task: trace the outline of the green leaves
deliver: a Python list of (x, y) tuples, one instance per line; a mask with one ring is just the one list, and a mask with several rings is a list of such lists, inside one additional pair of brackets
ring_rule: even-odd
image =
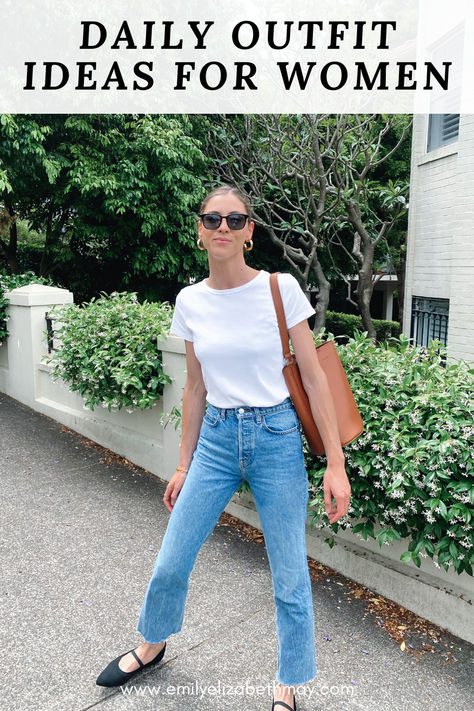
[[(70, 288), (81, 299), (90, 298), (98, 281), (111, 290), (138, 285), (158, 277), (167, 281), (171, 293), (176, 283), (200, 272), (206, 258), (194, 247), (197, 218), (190, 219), (205, 191), (203, 185), (208, 161), (193, 135), (194, 127), (188, 116), (103, 114), (99, 115), (5, 115), (0, 115), (0, 190), (9, 192), (16, 211), (36, 230), (46, 235), (47, 253), (42, 267), (43, 273), (65, 274)], [(132, 254), (138, 269), (129, 270)]]
[[(346, 469), (351, 486), (350, 519), (360, 519), (351, 530), (366, 540), (374, 532), (380, 545), (389, 545), (394, 539), (406, 541), (408, 549), (400, 559), (420, 567), (422, 558), (431, 557), (435, 565), (472, 575), (474, 536), (471, 523), (474, 511), (474, 462), (472, 453), (474, 441), (474, 375), (471, 364), (461, 360), (446, 365), (435, 341), (425, 348), (414, 347), (404, 333), (384, 344), (378, 345), (357, 331), (346, 345), (336, 345), (364, 422), (364, 431), (358, 439), (344, 447)], [(306, 460), (312, 494), (309, 507), (313, 517), (312, 524), (324, 529), (328, 525), (323, 506), (322, 480), (326, 464), (325, 458), (306, 453)], [(337, 522), (342, 527), (352, 528), (348, 517)]]
[(402, 560), (402, 562), (407, 562), (407, 563), (411, 561), (415, 563), (415, 564), (418, 568), (421, 566), (421, 562), (420, 557), (413, 552), (411, 551), (406, 551), (408, 552), (404, 552), (400, 557), (400, 560)]
[(53, 326), (56, 338), (60, 343), (58, 350), (43, 359), (52, 366), (52, 379), (61, 378), (69, 384), (70, 390), (79, 392), (85, 399), (85, 405), (93, 409), (98, 403), (109, 410), (117, 410), (124, 407), (128, 410), (151, 408), (161, 396), (164, 385), (171, 380), (162, 370), (161, 355), (157, 348), (156, 338), (168, 333), (173, 310), (169, 303), (138, 303), (135, 293), (114, 293), (110, 295), (103, 294), (80, 307), (73, 303), (51, 309), (51, 314), (55, 319)]

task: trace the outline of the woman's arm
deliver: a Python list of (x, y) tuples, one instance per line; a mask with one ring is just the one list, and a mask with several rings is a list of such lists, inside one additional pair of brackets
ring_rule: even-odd
[[(351, 488), (345, 469), (345, 459), (340, 440), (334, 404), (326, 376), (319, 362), (315, 347), (312, 333), (306, 319), (289, 329), (289, 333), (305, 390), (308, 396), (314, 420), (318, 428), (324, 445), (327, 459), (327, 468), (324, 475), (324, 498), (326, 511), (331, 524), (346, 514), (349, 506)], [(332, 495), (336, 501), (336, 505), (332, 509)]]
[[(188, 469), (195, 451), (205, 410), (207, 392), (204, 383), (200, 364), (196, 357), (192, 341), (185, 340), (186, 352), (187, 377), (183, 393), (182, 406), (182, 419), (181, 423), (182, 433), (179, 462), (179, 466)], [(167, 486), (163, 499), (167, 509), (171, 511), (187, 476), (184, 472), (176, 471)]]

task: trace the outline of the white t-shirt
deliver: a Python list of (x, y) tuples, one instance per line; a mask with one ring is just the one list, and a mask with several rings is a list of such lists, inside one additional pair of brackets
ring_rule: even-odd
[[(289, 395), (282, 371), (285, 361), (283, 355), (276, 314), (271, 294), (268, 271), (261, 270), (255, 277), (244, 285), (229, 289), (212, 289), (203, 280), (183, 288), (177, 295), (170, 333), (193, 342), (195, 354), (200, 363), (208, 402), (217, 407), (257, 406), (264, 407), (279, 404)], [(287, 273), (279, 273), (278, 280), (288, 329), (315, 313), (295, 277)]]

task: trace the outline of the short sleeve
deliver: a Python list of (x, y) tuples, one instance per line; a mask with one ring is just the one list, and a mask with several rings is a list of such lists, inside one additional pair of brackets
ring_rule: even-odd
[(170, 328), (170, 334), (178, 336), (189, 341), (194, 341), (193, 333), (186, 323), (186, 317), (185, 308), (182, 301), (181, 293), (178, 293), (176, 300), (172, 321)]
[(286, 318), (287, 328), (289, 329), (301, 321), (310, 317), (316, 313), (300, 286), (297, 280), (293, 275), (286, 273), (281, 273), (278, 277), (278, 281), (282, 298)]

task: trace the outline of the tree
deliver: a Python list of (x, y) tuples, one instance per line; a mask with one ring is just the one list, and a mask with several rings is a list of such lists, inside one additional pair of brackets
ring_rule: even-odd
[(160, 279), (185, 283), (204, 257), (194, 247), (194, 211), (202, 195), (207, 162), (198, 142), (192, 135), (192, 126), (187, 116), (139, 115), (104, 115), (36, 116), (36, 122), (45, 129), (44, 150), (51, 168), (49, 177), (44, 170), (35, 178), (33, 191), (29, 185), (19, 185), (15, 197), (22, 215), (28, 219), (33, 228), (44, 232), (46, 237), (40, 270), (41, 274), (69, 274), (70, 288), (81, 290), (85, 275), (77, 272), (77, 262), (88, 263), (101, 281), (101, 289), (133, 288), (146, 282)]
[[(373, 115), (366, 117), (355, 115), (348, 118), (336, 160), (331, 171), (331, 178), (340, 198), (345, 213), (343, 222), (339, 219), (332, 220), (331, 227), (338, 244), (353, 259), (354, 269), (358, 273), (357, 292), (357, 305), (360, 311), (364, 327), (370, 337), (375, 339), (376, 335), (370, 312), (370, 303), (375, 285), (382, 275), (374, 276), (374, 258), (377, 245), (386, 244), (385, 255), (389, 256), (388, 236), (400, 218), (407, 210), (408, 182), (389, 180), (384, 183), (371, 179), (375, 169), (383, 164), (402, 144), (411, 125), (405, 116), (393, 117)], [(352, 243), (350, 253), (340, 232), (341, 225), (352, 227)], [(398, 128), (398, 137), (394, 146), (385, 146), (383, 140), (388, 131), (394, 128)], [(341, 275), (347, 282), (347, 276)]]

